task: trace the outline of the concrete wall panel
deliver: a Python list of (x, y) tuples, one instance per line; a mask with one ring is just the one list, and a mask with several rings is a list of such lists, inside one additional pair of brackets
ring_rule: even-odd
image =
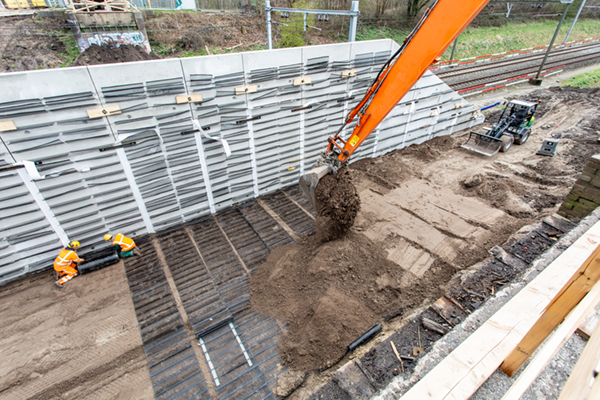
[[(14, 120), (17, 130), (0, 133), (6, 148), (0, 146), (0, 184), (2, 204), (0, 208), (0, 284), (34, 270), (49, 267), (61, 246), (71, 240), (80, 240), (84, 251), (105, 245), (101, 236), (108, 232), (135, 235), (156, 231), (212, 213), (229, 206), (296, 183), (300, 174), (308, 170), (326, 146), (326, 139), (341, 127), (346, 114), (358, 103), (383, 64), (399, 46), (391, 40), (373, 41), (173, 60), (163, 60), (0, 75), (0, 84), (9, 89), (0, 93), (0, 120)], [(356, 152), (352, 160), (370, 157), (469, 127), (479, 121), (472, 116), (473, 108), (432, 74), (427, 72)], [(119, 112), (90, 120), (88, 109), (109, 109), (117, 105)], [(177, 103), (176, 96), (202, 94), (202, 101)], [(18, 164), (24, 160), (37, 162), (37, 173)], [(294, 78), (311, 78), (311, 84), (294, 85)], [(255, 87), (256, 91), (236, 95), (236, 88)], [(352, 122), (342, 133), (347, 139), (357, 121)], [(356, 76), (342, 77), (342, 71), (356, 70)]]

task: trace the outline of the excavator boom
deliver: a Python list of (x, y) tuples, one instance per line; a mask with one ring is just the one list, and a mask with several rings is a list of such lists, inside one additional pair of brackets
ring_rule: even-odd
[[(487, 4), (489, 0), (436, 0), (426, 11), (414, 30), (405, 40), (400, 48), (383, 67), (365, 96), (346, 118), (345, 123), (334, 136), (330, 136), (326, 152), (313, 169), (300, 178), (300, 187), (315, 205), (314, 190), (320, 178), (329, 172), (335, 172), (339, 166), (345, 164), (352, 155), (420, 78), (432, 64), (439, 61), (442, 55), (449, 46)], [(347, 141), (340, 136), (344, 126), (352, 121), (357, 116), (359, 120)]]

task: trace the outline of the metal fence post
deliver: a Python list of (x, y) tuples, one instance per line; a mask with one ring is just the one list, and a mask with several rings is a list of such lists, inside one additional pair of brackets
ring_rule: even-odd
[(349, 31), (349, 42), (354, 42), (356, 39), (357, 24), (359, 7), (359, 1), (352, 1), (351, 11), (356, 12), (356, 14), (351, 16), (350, 26)]
[(583, 0), (579, 9), (572, 24), (564, 41), (565, 44), (567, 42), (570, 35), (583, 8), (584, 8), (586, 1), (587, 0)]
[(271, 24), (271, 10), (270, 1), (266, 0), (265, 3), (266, 18), (267, 26), (268, 45), (268, 49), (271, 50), (272, 49)]
[(455, 51), (457, 44), (458, 40), (458, 36), (455, 40), (451, 51), (450, 60), (453, 60), (454, 58)]
[(306, 33), (307, 21), (307, 14), (305, 13), (303, 14), (304, 20), (304, 24), (303, 28)]
[(561, 26), (566, 16), (569, 7), (572, 1), (567, 3), (566, 8), (558, 25), (551, 41), (549, 45), (546, 53), (538, 71), (535, 77), (530, 79), (529, 82), (532, 85), (540, 86), (543, 80), (539, 78), (544, 65), (548, 57)]

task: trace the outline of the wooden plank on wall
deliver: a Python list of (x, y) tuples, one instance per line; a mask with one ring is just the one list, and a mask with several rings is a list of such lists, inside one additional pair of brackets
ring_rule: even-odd
[(521, 397), (546, 366), (550, 362), (569, 339), (582, 321), (593, 309), (600, 300), (600, 284), (596, 283), (591, 291), (584, 297), (552, 335), (544, 344), (540, 350), (503, 397), (503, 400), (517, 399)]
[(593, 226), (499, 310), (406, 393), (402, 398), (406, 400), (441, 399), (452, 399), (463, 400), (470, 397), (477, 389), (501, 364), (539, 318), (555, 296), (597, 247), (600, 242), (600, 222)]
[(523, 364), (556, 327), (562, 322), (569, 313), (591, 289), (600, 278), (600, 245), (572, 276), (553, 300), (543, 314), (510, 354), (504, 361), (501, 368), (507, 375), (512, 376)]

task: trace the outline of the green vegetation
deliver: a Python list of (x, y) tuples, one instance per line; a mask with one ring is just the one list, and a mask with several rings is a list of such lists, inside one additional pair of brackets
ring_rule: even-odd
[(561, 86), (568, 86), (580, 88), (600, 88), (600, 69), (598, 69), (587, 73), (580, 74), (570, 78), (562, 83)]
[[(281, 38), (279, 42), (279, 47), (299, 47), (306, 46), (304, 28), (304, 16), (300, 13), (290, 13), (289, 17), (282, 20), (283, 25), (281, 25), (280, 32)], [(311, 8), (306, 0), (298, 0), (293, 3), (292, 8), (299, 9), (309, 9)], [(308, 14), (306, 24), (314, 26), (315, 17), (314, 14)]]
[[(505, 51), (532, 47), (549, 44), (558, 23), (555, 19), (515, 23), (508, 23), (501, 26), (469, 27), (460, 35), (454, 56), (457, 59), (481, 55), (497, 53)], [(357, 40), (368, 40), (390, 38), (401, 44), (410, 31), (385, 27), (378, 27), (370, 25), (360, 25), (357, 34)], [(585, 19), (579, 19), (568, 41), (584, 38), (592, 37), (600, 35), (600, 20)], [(555, 43), (559, 43), (564, 40), (573, 20), (564, 21)], [(442, 60), (450, 59), (452, 44), (444, 54)]]
[[(501, 52), (544, 45), (548, 45), (556, 29), (558, 21), (553, 20), (511, 23), (498, 27), (490, 27), (468, 28), (459, 37), (454, 57), (456, 59)], [(577, 39), (598, 36), (600, 32), (600, 20), (585, 20), (579, 19), (568, 41)], [(564, 40), (572, 23), (572, 20), (565, 20), (554, 43), (560, 43)], [(452, 44), (445, 53), (442, 60), (448, 60), (451, 54)]]
[(61, 41), (65, 47), (65, 55), (67, 59), (64, 63), (61, 64), (61, 67), (66, 67), (70, 66), (73, 62), (80, 54), (79, 49), (76, 42), (74, 38), (69, 31), (69, 33), (61, 37)]
[(410, 32), (411, 31), (405, 30), (395, 29), (387, 27), (362, 26), (358, 29), (356, 37), (357, 41), (367, 40), (371, 40), (389, 38), (393, 39), (397, 43), (402, 43), (403, 41)]

